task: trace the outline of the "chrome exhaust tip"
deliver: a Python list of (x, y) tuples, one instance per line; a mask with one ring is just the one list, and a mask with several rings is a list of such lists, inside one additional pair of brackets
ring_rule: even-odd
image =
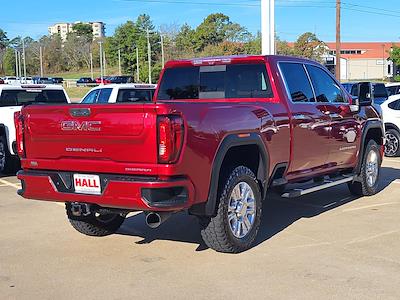
[(153, 229), (157, 228), (171, 216), (174, 212), (148, 212), (150, 213), (146, 213), (145, 221), (147, 226)]

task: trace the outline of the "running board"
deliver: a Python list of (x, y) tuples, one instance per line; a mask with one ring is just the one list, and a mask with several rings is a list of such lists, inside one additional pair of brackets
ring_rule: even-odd
[(297, 197), (318, 191), (338, 185), (345, 183), (350, 182), (354, 180), (355, 176), (351, 175), (349, 176), (343, 176), (336, 179), (334, 178), (330, 180), (325, 180), (320, 184), (307, 188), (298, 188), (291, 190), (288, 191), (282, 194), (281, 197), (288, 198), (293, 198)]

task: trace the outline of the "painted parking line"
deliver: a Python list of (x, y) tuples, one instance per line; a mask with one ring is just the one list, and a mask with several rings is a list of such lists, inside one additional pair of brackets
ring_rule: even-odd
[(378, 207), (382, 206), (393, 205), (399, 204), (399, 202), (390, 202), (386, 203), (374, 204), (371, 205), (359, 207), (353, 208), (348, 208), (343, 210), (343, 212), (348, 212), (360, 210), (365, 209)]
[(389, 159), (385, 158), (384, 157), (383, 162), (389, 162), (400, 163), (400, 160), (393, 159)]
[(10, 182), (3, 179), (0, 179), (0, 184), (5, 185), (3, 186), (8, 186), (13, 187), (17, 189), (20, 189), (21, 188), (20, 184), (15, 184)]

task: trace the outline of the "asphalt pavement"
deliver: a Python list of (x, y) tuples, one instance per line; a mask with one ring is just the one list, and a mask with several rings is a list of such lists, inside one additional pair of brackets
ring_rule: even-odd
[(356, 199), (349, 194), (346, 184), (299, 198), (288, 200), (272, 195), (264, 205), (263, 221), (257, 242), (252, 249), (237, 255), (223, 254), (212, 251), (202, 243), (196, 218), (185, 213), (176, 214), (157, 229), (150, 229), (145, 226), (143, 213), (129, 215), (118, 233), (104, 238), (87, 237), (76, 232), (68, 223), (63, 204), (24, 200), (16, 194), (19, 184), (16, 177), (0, 177), (0, 299), (223, 299), (400, 299), (400, 157), (384, 160), (380, 182), (381, 192), (375, 196)]

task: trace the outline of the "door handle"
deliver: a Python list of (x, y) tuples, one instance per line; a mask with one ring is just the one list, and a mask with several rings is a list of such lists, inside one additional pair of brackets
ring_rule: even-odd
[(297, 114), (292, 117), (296, 120), (304, 120), (313, 121), (314, 119), (310, 116), (309, 116), (302, 114)]

